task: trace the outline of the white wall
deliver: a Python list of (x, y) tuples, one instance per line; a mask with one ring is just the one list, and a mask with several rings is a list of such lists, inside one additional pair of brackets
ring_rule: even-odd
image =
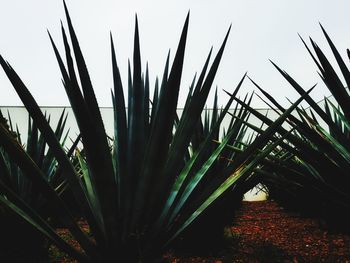
[[(69, 129), (69, 135), (73, 141), (78, 134), (79, 134), (79, 130), (72, 109), (69, 107), (41, 107), (43, 113), (45, 113), (51, 117), (50, 120), (51, 127), (55, 128), (61, 114), (63, 110), (68, 114), (66, 126), (67, 130)], [(0, 106), (0, 109), (3, 115), (7, 118), (9, 113), (14, 127), (18, 126), (21, 136), (22, 142), (25, 142), (27, 138), (28, 120), (28, 114), (27, 110), (23, 107), (17, 106)], [(113, 118), (113, 107), (101, 107), (100, 110), (107, 134), (111, 137), (113, 137), (113, 131), (114, 127)], [(268, 114), (268, 118), (275, 119), (278, 115), (271, 110), (265, 109), (259, 109), (259, 112), (263, 114)], [(222, 129), (227, 128), (230, 122), (231, 118), (228, 114), (223, 120)], [(250, 122), (253, 124), (260, 126), (260, 121), (255, 117), (251, 115)], [(181, 117), (182, 109), (178, 109), (179, 116)], [(67, 146), (71, 145), (67, 141)], [(209, 108), (208, 111), (212, 111)]]

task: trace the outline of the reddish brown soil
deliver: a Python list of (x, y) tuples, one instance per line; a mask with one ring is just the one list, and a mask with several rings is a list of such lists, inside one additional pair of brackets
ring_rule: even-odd
[[(350, 234), (335, 233), (320, 226), (319, 222), (315, 219), (303, 218), (295, 214), (285, 211), (273, 201), (264, 201), (260, 202), (243, 202), (242, 208), (238, 211), (236, 219), (232, 227), (227, 228), (227, 245), (220, 252), (215, 255), (207, 256), (182, 256), (169, 252), (163, 258), (170, 263), (222, 263), (245, 262), (251, 263), (280, 262), (288, 263), (289, 262), (297, 263), (306, 262), (350, 262)], [(58, 257), (54, 262), (75, 262), (61, 255), (57, 255)]]
[(247, 262), (246, 259), (257, 262), (347, 262), (350, 258), (350, 235), (333, 232), (320, 225), (320, 221), (308, 218), (303, 218), (295, 214), (286, 212), (274, 202), (268, 201), (263, 202), (244, 202), (243, 206), (237, 218), (236, 225), (231, 228), (232, 232), (239, 236), (238, 248), (240, 257), (236, 262)]
[(196, 257), (177, 258), (173, 255), (169, 255), (172, 263), (188, 263), (192, 262), (213, 263), (250, 262), (248, 263), (280, 262), (288, 263), (289, 262), (297, 263), (306, 262), (350, 262), (350, 235), (332, 232), (321, 226), (318, 220), (307, 218), (303, 218), (298, 215), (286, 211), (273, 201), (264, 201), (260, 202), (243, 202), (242, 208), (238, 212), (235, 222), (232, 227), (228, 228), (228, 238), (230, 238), (230, 242), (226, 248), (217, 256), (208, 258)]

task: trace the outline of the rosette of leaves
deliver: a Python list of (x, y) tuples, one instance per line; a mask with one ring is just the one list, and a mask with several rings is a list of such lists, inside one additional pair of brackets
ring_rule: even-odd
[[(6, 131), (0, 125), (0, 143), (9, 155), (15, 159), (20, 168), (28, 172), (28, 177), (52, 204), (52, 214), (59, 218), (82, 248), (83, 252), (77, 250), (60, 237), (50, 225), (33, 209), (8, 188), (0, 183), (0, 190), (7, 198), (0, 198), (0, 203), (12, 210), (21, 219), (45, 236), (67, 254), (81, 262), (154, 262), (160, 257), (162, 252), (171, 242), (228, 189), (239, 180), (243, 180), (264, 157), (279, 144), (280, 140), (271, 143), (270, 138), (303, 98), (297, 101), (245, 149), (243, 153), (225, 168), (221, 176), (214, 182), (207, 184), (203, 193), (197, 196), (192, 195), (211, 167), (223, 151), (234, 134), (234, 129), (228, 133), (209, 155), (206, 150), (208, 145), (212, 145), (213, 137), (235, 96), (241, 83), (233, 93), (215, 125), (195, 152), (188, 151), (197, 124), (200, 118), (222, 56), (227, 39), (228, 34), (209, 68), (211, 51), (193, 88), (190, 101), (180, 119), (175, 116), (182, 72), (189, 17), (187, 17), (182, 31), (178, 47), (171, 68), (168, 58), (160, 85), (153, 95), (152, 108), (149, 112), (149, 84), (148, 71), (142, 75), (138, 25), (136, 20), (134, 43), (133, 70), (129, 66), (128, 93), (128, 109), (126, 106), (121, 78), (116, 59), (113, 41), (111, 36), (111, 51), (114, 88), (113, 92), (114, 114), (114, 145), (111, 153), (90, 77), (69, 15), (65, 5), (70, 42), (63, 27), (62, 32), (66, 64), (50, 36), (63, 78), (63, 83), (80, 130), (85, 154), (79, 157), (81, 167), (82, 177), (78, 173), (65, 153), (31, 94), (9, 63), (0, 56), (0, 63), (36, 124), (48, 143), (64, 175), (77, 203), (81, 206), (93, 237), (93, 241), (80, 229), (66, 204), (42, 177), (42, 172), (17, 145)], [(74, 53), (72, 57), (71, 47)]]

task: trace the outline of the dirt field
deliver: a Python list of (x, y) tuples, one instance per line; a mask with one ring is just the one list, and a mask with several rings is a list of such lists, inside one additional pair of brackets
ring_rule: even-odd
[(332, 232), (320, 226), (318, 220), (300, 217), (299, 215), (284, 211), (279, 205), (272, 201), (262, 201), (260, 202), (243, 202), (242, 208), (238, 212), (235, 223), (227, 231), (229, 241), (226, 248), (217, 255), (203, 257), (199, 256), (191, 257), (177, 257), (173, 255), (169, 255), (169, 262), (175, 263), (187, 263), (191, 262), (214, 263), (247, 262), (255, 263), (290, 262), (296, 263), (303, 262), (350, 262), (350, 235)]

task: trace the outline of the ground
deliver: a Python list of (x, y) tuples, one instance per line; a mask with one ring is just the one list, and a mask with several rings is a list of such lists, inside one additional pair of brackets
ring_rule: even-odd
[[(272, 201), (263, 201), (259, 202), (244, 202), (235, 219), (232, 226), (226, 229), (227, 244), (222, 251), (212, 255), (180, 255), (170, 251), (164, 256), (168, 263), (223, 263), (244, 262), (253, 263), (276, 262), (292, 263), (311, 262), (350, 262), (350, 234), (332, 232), (322, 225), (320, 221), (316, 219), (304, 218), (297, 214), (287, 212), (276, 203)], [(73, 262), (59, 254), (54, 262)]]

